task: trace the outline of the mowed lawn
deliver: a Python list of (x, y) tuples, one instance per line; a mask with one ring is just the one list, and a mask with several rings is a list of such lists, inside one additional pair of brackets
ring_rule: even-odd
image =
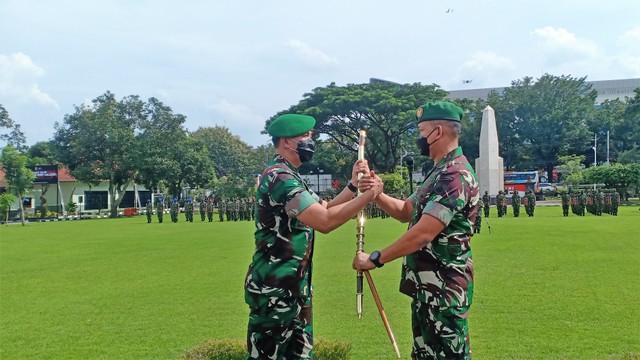
[[(41, 223), (0, 227), (0, 359), (176, 359), (187, 349), (212, 338), (244, 339), (248, 312), (243, 297), (243, 279), (253, 251), (252, 222), (202, 222), (186, 223), (182, 213), (179, 223), (147, 224), (145, 217)], [(534, 217), (513, 218), (510, 209), (507, 218), (490, 217), (491, 234), (485, 222), (481, 233), (472, 239), (475, 268), (475, 295), (470, 317), (472, 347), (475, 359), (638, 359), (640, 352), (640, 212), (637, 207), (621, 208), (619, 216), (562, 217), (560, 207), (538, 207)], [(314, 285), (315, 337), (348, 341), (353, 344), (351, 359), (391, 359), (395, 356), (366, 284), (364, 317), (358, 321), (355, 312), (355, 273), (350, 267), (355, 249), (355, 221), (327, 235), (319, 234), (315, 252)], [(400, 260), (371, 272), (404, 359), (410, 358), (410, 299), (397, 291), (400, 272)], [(365, 225), (365, 249), (375, 250), (396, 239), (407, 227), (392, 219), (369, 219)]]

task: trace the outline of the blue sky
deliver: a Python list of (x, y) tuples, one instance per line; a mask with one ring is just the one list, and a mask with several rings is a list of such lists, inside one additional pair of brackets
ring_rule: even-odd
[(587, 76), (589, 81), (640, 77), (640, 2), (631, 0), (589, 1), (421, 0), (379, 1), (375, 0), (307, 1), (280, 0), (244, 1), (124, 1), (114, 0), (60, 1), (0, 0), (0, 102), (25, 132), (28, 144), (50, 139), (54, 132), (54, 125), (80, 105), (110, 90), (119, 98), (133, 94), (144, 98), (155, 97), (187, 117), (186, 127), (190, 130), (217, 125), (225, 126), (253, 147), (270, 141), (260, 133), (266, 119), (298, 102), (305, 93), (333, 82), (339, 85), (368, 82), (372, 76), (402, 83), (438, 84), (448, 90), (504, 86), (525, 76), (538, 77), (543, 74)]

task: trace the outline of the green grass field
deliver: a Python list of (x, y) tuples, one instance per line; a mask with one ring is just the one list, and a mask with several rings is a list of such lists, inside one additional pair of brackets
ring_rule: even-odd
[[(4, 226), (0, 227), (0, 359), (174, 359), (190, 348), (212, 338), (244, 339), (248, 310), (243, 299), (243, 280), (253, 249), (252, 222), (203, 222), (185, 223), (182, 215), (179, 223), (148, 224), (143, 216), (133, 218), (73, 221)], [(538, 207), (534, 218), (502, 218), (490, 217), (491, 235), (485, 221), (482, 233), (472, 238), (476, 290), (470, 316), (471, 340), (475, 359), (640, 359), (640, 214), (637, 207), (621, 208), (619, 216), (562, 217), (560, 207)], [(355, 273), (350, 267), (355, 248), (355, 221), (327, 235), (319, 234), (315, 252), (314, 283), (314, 307), (315, 337), (352, 341), (351, 359), (394, 359), (393, 351), (367, 287), (364, 319), (358, 320), (355, 314)], [(404, 360), (411, 357), (409, 298), (397, 292), (400, 271), (400, 260), (372, 273)], [(407, 227), (392, 219), (367, 220), (365, 249), (374, 250), (397, 238)]]

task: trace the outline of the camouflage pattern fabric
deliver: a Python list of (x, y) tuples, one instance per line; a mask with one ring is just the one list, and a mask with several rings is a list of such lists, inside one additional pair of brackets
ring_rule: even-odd
[[(255, 251), (245, 279), (245, 300), (254, 316), (250, 316), (248, 338), (250, 354), (271, 354), (269, 358), (297, 359), (301, 356), (279, 357), (277, 349), (299, 349), (298, 345), (288, 344), (297, 332), (291, 330), (291, 325), (295, 328), (305, 328), (305, 342), (311, 344), (311, 322), (306, 322), (299, 318), (297, 303), (305, 303), (312, 296), (311, 277), (314, 237), (314, 230), (297, 220), (297, 215), (312, 204), (319, 201), (319, 197), (306, 186), (293, 166), (279, 155), (269, 165), (262, 175), (260, 184), (256, 192)], [(283, 329), (289, 329), (282, 334)]]
[(199, 214), (200, 212), (201, 221), (205, 221), (206, 215), (206, 202), (203, 200), (201, 200), (199, 204)]
[[(442, 309), (447, 308), (469, 307), (472, 303), (473, 293), (473, 264), (470, 242), (476, 217), (479, 210), (478, 205), (480, 199), (477, 179), (474, 171), (459, 146), (439, 161), (410, 199), (413, 203), (414, 209), (409, 228), (415, 225), (424, 214), (434, 217), (446, 225), (443, 231), (423, 248), (403, 258), (400, 291), (423, 305)], [(441, 333), (442, 326), (432, 327), (427, 325), (414, 323), (413, 327), (427, 327), (439, 337), (453, 343), (464, 341), (463, 339), (453, 340), (449, 334)], [(418, 318), (420, 314), (414, 314), (414, 319)], [(437, 347), (431, 351), (439, 351)], [(431, 347), (431, 343), (424, 345)], [(431, 322), (438, 321), (432, 318)]]
[(569, 197), (568, 193), (563, 191), (561, 194), (561, 200), (562, 204), (563, 216), (567, 217), (569, 212)]
[(484, 215), (487, 219), (489, 217), (490, 207), (491, 198), (488, 194), (484, 194), (486, 195), (483, 195), (482, 199), (484, 206), (483, 211), (484, 209)]
[(519, 217), (521, 201), (521, 199), (518, 191), (517, 190), (513, 192), (512, 199), (512, 204), (514, 217)]
[(159, 224), (163, 222), (164, 209), (164, 205), (162, 201), (158, 201), (156, 208), (157, 216)]
[(415, 299), (412, 303), (412, 317), (413, 349), (411, 355), (412, 359), (435, 359), (440, 360), (467, 359), (471, 359), (471, 352), (469, 340), (469, 334), (467, 318), (468, 314), (469, 306), (455, 307), (446, 307), (442, 308), (433, 306), (429, 306)]
[(151, 223), (152, 220), (153, 210), (152, 204), (149, 200), (146, 205), (146, 214), (147, 222), (150, 223)]
[(312, 350), (313, 341), (312, 310), (311, 298), (309, 297), (303, 300), (294, 298), (270, 298), (262, 296), (258, 298), (260, 302), (250, 308), (247, 342), (247, 346), (249, 353), (248, 359), (312, 359), (313, 355)]

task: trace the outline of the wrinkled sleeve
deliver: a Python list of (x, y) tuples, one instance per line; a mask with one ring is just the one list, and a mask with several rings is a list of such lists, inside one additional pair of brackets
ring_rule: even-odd
[(429, 196), (429, 199), (423, 210), (423, 214), (428, 214), (434, 217), (440, 221), (446, 226), (450, 223), (456, 213), (462, 210), (466, 203), (466, 199), (468, 191), (468, 185), (460, 172), (454, 167), (450, 167), (441, 174), (437, 182)]
[(301, 212), (315, 202), (312, 194), (308, 192), (296, 177), (288, 173), (278, 173), (275, 178), (270, 188), (270, 193), (269, 197), (272, 203), (283, 204), (286, 212), (289, 217), (294, 218)]

